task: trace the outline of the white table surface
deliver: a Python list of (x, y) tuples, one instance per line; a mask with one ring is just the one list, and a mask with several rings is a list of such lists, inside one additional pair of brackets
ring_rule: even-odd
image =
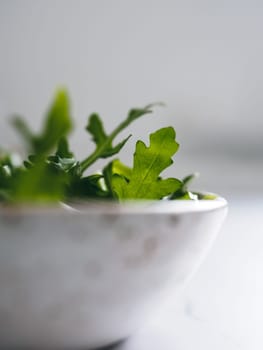
[(112, 348), (120, 350), (235, 350), (263, 350), (263, 344), (263, 206), (263, 196), (232, 197), (229, 202), (229, 214), (223, 228), (205, 261), (179, 297), (171, 295), (171, 305), (157, 314), (150, 324), (142, 328), (125, 342)]

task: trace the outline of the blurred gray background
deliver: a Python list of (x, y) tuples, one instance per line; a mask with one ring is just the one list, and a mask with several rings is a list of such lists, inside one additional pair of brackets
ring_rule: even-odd
[(99, 112), (105, 121), (105, 126), (109, 131), (124, 117), (130, 107), (143, 106), (150, 102), (161, 101), (166, 103), (166, 108), (157, 108), (153, 116), (147, 116), (135, 123), (130, 129), (134, 135), (121, 156), (121, 160), (131, 163), (134, 144), (137, 137), (147, 141), (149, 133), (162, 126), (173, 125), (176, 129), (181, 148), (175, 159), (175, 166), (166, 173), (179, 177), (198, 170), (201, 174), (194, 187), (220, 193), (227, 196), (233, 193), (262, 191), (263, 103), (262, 93), (263, 81), (263, 20), (263, 2), (259, 1), (216, 0), (212, 1), (138, 0), (129, 1), (119, 0), (0, 0), (0, 145), (18, 147), (18, 140), (7, 124), (9, 114), (18, 113), (26, 117), (36, 130), (41, 126), (43, 114), (51, 100), (57, 86), (67, 86), (71, 97), (76, 129), (72, 137), (72, 146), (79, 156), (84, 156), (93, 146), (88, 135), (83, 131), (88, 115), (94, 111)]

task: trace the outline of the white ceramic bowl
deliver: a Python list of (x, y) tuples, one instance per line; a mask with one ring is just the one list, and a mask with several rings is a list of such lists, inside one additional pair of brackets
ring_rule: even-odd
[(219, 198), (215, 200), (191, 201), (166, 201), (119, 204), (97, 204), (81, 205), (75, 210), (64, 208), (0, 208), (0, 341), (1, 349), (13, 346), (22, 346), (36, 348), (88, 349), (111, 343), (127, 337), (145, 321), (163, 301), (167, 291), (176, 293), (190, 277), (201, 262), (216, 236), (226, 215), (227, 205), (225, 199)]

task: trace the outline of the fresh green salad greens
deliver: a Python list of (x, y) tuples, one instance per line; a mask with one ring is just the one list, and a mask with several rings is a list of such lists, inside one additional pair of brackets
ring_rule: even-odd
[[(68, 137), (73, 125), (71, 116), (69, 99), (66, 91), (60, 90), (56, 94), (53, 102), (47, 114), (42, 131), (37, 135), (30, 129), (25, 121), (19, 117), (13, 119), (12, 124), (26, 143), (28, 154), (24, 161), (19, 161), (19, 155), (4, 151), (0, 151), (0, 201), (11, 203), (36, 202), (71, 201), (77, 198), (86, 199), (113, 199), (119, 201), (131, 199), (197, 199), (206, 197), (189, 191), (187, 185), (195, 175), (191, 175), (182, 180), (174, 178), (162, 179), (161, 172), (173, 163), (172, 158), (177, 151), (179, 146), (176, 140), (175, 130), (171, 127), (162, 128), (151, 134), (148, 147), (141, 141), (137, 141), (134, 155), (133, 166), (129, 167), (113, 156), (117, 155), (132, 135), (128, 135), (121, 142), (115, 143), (115, 138), (134, 121), (146, 114), (152, 113), (153, 104), (142, 108), (131, 109), (125, 120), (118, 125), (111, 133), (106, 133), (101, 119), (98, 114), (92, 114), (89, 118), (86, 128), (95, 144), (94, 150), (83, 160), (77, 160), (69, 147)], [(89, 167), (99, 159), (113, 157), (105, 166), (100, 173), (89, 173)]]

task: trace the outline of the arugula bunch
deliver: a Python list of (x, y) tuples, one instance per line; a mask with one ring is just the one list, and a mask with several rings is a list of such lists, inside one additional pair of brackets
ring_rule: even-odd
[(77, 160), (69, 147), (68, 136), (72, 129), (72, 122), (69, 99), (66, 91), (60, 90), (56, 94), (53, 102), (47, 113), (43, 129), (38, 135), (33, 132), (22, 118), (16, 117), (13, 121), (13, 125), (23, 138), (29, 151), (28, 155), (23, 162), (17, 161), (17, 156), (0, 150), (0, 201), (13, 203), (22, 202), (38, 202), (69, 201), (75, 198), (90, 199), (112, 199), (120, 201), (131, 199), (198, 199), (200, 195), (189, 192), (186, 185), (194, 176), (189, 176), (181, 181), (175, 178), (162, 179), (161, 172), (173, 163), (172, 158), (177, 151), (179, 146), (176, 140), (176, 133), (172, 127), (163, 128), (151, 134), (149, 146), (145, 145), (143, 141), (137, 141), (134, 156), (133, 166), (131, 168), (122, 163), (118, 158), (112, 159), (107, 163), (100, 173), (88, 174), (89, 167), (99, 159), (115, 156), (123, 147), (131, 136), (131, 134), (115, 145), (115, 138), (133, 122), (143, 116), (152, 112), (153, 105), (149, 105), (143, 108), (130, 109), (126, 118), (110, 133), (106, 133), (101, 119), (97, 113), (90, 116), (85, 130), (91, 135), (96, 147), (88, 157), (81, 161)]

